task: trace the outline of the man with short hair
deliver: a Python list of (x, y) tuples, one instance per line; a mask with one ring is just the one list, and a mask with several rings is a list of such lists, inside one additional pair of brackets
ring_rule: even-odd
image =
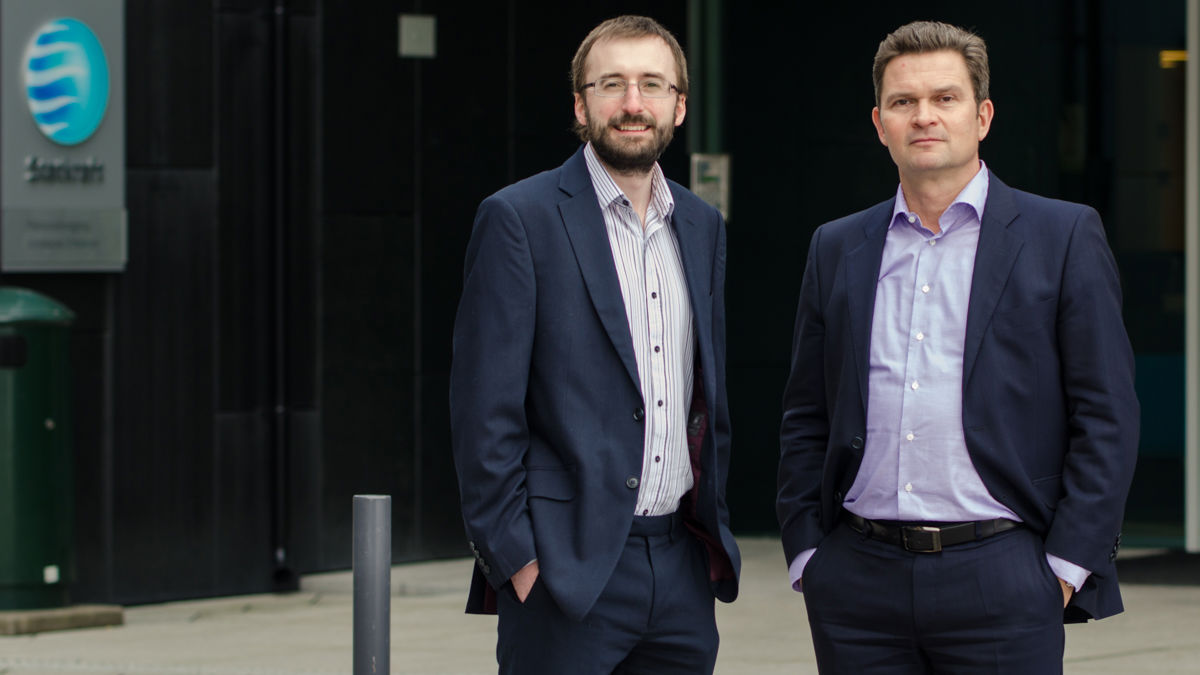
[(483, 200), (466, 254), (463, 294), (456, 319), (450, 396), (453, 446), (466, 529), (477, 559), (467, 612), (499, 612), (497, 659), (502, 673), (712, 673), (717, 651), (714, 599), (734, 600), (740, 561), (724, 500), (729, 457), (729, 424), (725, 390), (724, 300), (725, 226), (719, 212), (664, 176), (656, 162), (685, 116), (688, 86), (685, 56), (671, 33), (647, 17), (623, 16), (599, 24), (580, 45), (573, 62), (575, 128), (585, 145), (562, 166), (516, 183)]
[(1100, 618), (1122, 611), (1113, 562), (1138, 442), (1139, 408), (1134, 392), (1132, 351), (1122, 323), (1120, 282), (1099, 215), (1085, 206), (1037, 197), (1008, 187), (980, 161), (978, 148), (993, 122), (986, 48), (980, 37), (944, 23), (918, 22), (900, 27), (881, 43), (875, 59), (875, 128), (899, 170), (900, 185), (893, 200), (819, 227), (811, 240), (796, 320), (791, 371), (784, 397), (777, 510), (793, 588), (803, 591), (820, 671), (833, 673), (1056, 673), (1062, 670), (1064, 622)]

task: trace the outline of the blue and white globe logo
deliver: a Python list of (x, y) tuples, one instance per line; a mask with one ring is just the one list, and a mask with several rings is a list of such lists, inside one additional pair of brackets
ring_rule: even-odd
[(108, 64), (101, 44), (91, 29), (80, 21), (69, 18), (60, 18), (43, 24), (35, 33), (26, 49), (24, 60), (24, 75), (30, 110), (40, 131), (51, 140), (62, 145), (76, 145), (88, 139), (100, 125), (107, 107), (110, 89)]

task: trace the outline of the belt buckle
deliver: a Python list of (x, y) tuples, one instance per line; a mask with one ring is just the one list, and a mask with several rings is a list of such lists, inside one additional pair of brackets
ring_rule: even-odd
[(942, 551), (941, 528), (929, 526), (906, 526), (901, 529), (902, 540), (905, 550), (912, 552), (925, 553), (934, 553)]

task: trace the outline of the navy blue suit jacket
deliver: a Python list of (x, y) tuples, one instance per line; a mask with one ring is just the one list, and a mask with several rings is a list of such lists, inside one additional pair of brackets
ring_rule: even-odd
[[(1138, 442), (1139, 408), (1133, 385), (1133, 357), (1121, 317), (1121, 292), (1117, 271), (1098, 213), (1086, 206), (1043, 198), (1009, 188), (993, 174), (985, 207), (970, 294), (964, 350), (962, 422), (970, 458), (989, 492), (1044, 538), (1046, 552), (1094, 571), (1063, 614), (1067, 621), (1105, 617), (1123, 610), (1113, 564)], [(857, 476), (865, 443), (870, 334), (877, 278), (894, 199), (819, 227), (810, 244), (795, 326), (791, 371), (784, 398), (777, 508), (787, 560), (816, 545), (836, 524), (843, 498)]]
[[(466, 256), (463, 293), (456, 318), (450, 389), (452, 440), (466, 530), (477, 559), (467, 611), (491, 612), (490, 595), (533, 558), (539, 560), (540, 580), (567, 616), (580, 620), (589, 611), (613, 572), (632, 523), (644, 452), (644, 405), (629, 326), (604, 221), (581, 148), (561, 167), (518, 182), (485, 199), (479, 207)], [(697, 376), (688, 434), (696, 486), (680, 505), (690, 527), (707, 544), (714, 595), (727, 602), (736, 597), (740, 557), (730, 530), (724, 496), (729, 457), (729, 422), (726, 398), (724, 309), (725, 225), (719, 213), (680, 185), (669, 183), (675, 206), (672, 224), (677, 237), (695, 321)]]

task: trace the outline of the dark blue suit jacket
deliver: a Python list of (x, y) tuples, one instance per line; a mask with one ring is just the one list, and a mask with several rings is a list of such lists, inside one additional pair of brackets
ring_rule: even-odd
[[(590, 609), (612, 574), (632, 523), (644, 451), (644, 405), (630, 331), (604, 221), (581, 149), (562, 166), (507, 187), (481, 202), (466, 255), (464, 289), (456, 319), (450, 390), (452, 440), (466, 530), (477, 560), (467, 611), (492, 611), (489, 595), (535, 557), (540, 563), (540, 580), (567, 616), (580, 620)], [(726, 398), (724, 309), (725, 227), (719, 213), (680, 185), (669, 183), (675, 203), (672, 224), (677, 236), (695, 320), (697, 375), (689, 435), (696, 485), (681, 507), (691, 528), (708, 546), (713, 592), (728, 602), (736, 596), (740, 557), (730, 529), (724, 497), (729, 457), (729, 422)]]
[[(990, 493), (1044, 538), (1046, 552), (1094, 571), (1063, 615), (1068, 621), (1107, 616), (1122, 611), (1113, 562), (1138, 444), (1139, 406), (1134, 392), (1132, 351), (1122, 322), (1119, 278), (1098, 213), (1086, 206), (1038, 197), (1006, 186), (993, 173), (984, 212), (971, 288), (965, 338), (962, 422), (970, 458)], [(870, 334), (877, 278), (894, 199), (820, 227), (811, 240), (795, 326), (791, 371), (784, 398), (777, 508), (787, 560), (818, 544), (837, 522), (841, 502), (857, 475), (865, 443)]]

